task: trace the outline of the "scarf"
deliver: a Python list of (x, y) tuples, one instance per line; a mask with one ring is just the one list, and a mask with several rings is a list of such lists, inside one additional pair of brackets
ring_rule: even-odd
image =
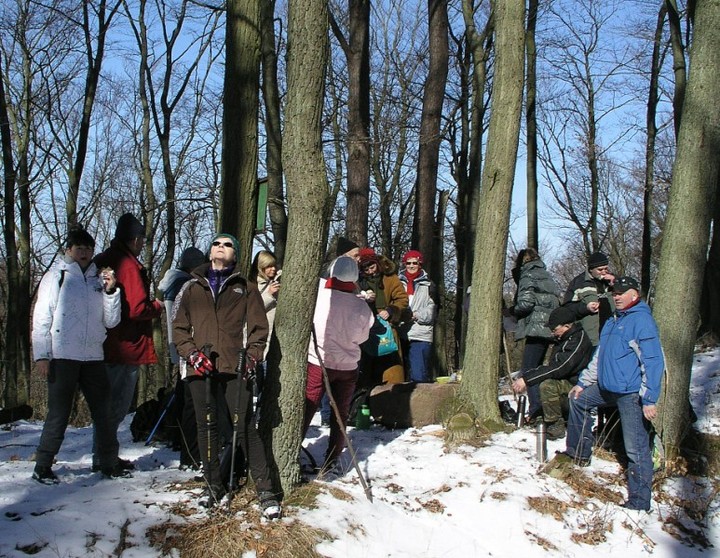
[(356, 284), (353, 282), (347, 282), (341, 281), (335, 277), (331, 277), (325, 281), (325, 288), (330, 289), (336, 290), (349, 293), (354, 293), (357, 288)]
[(208, 267), (207, 277), (209, 285), (215, 297), (217, 297), (219, 291), (223, 284), (233, 273), (235, 265), (218, 270), (212, 268), (212, 266)]
[(404, 275), (407, 280), (406, 290), (409, 296), (414, 294), (415, 287), (414, 283), (417, 278), (421, 275), (422, 270), (418, 268), (418, 272), (412, 273), (406, 270), (404, 273)]

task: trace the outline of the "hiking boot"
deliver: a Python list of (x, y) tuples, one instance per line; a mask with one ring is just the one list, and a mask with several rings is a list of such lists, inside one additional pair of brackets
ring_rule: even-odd
[(133, 476), (130, 472), (122, 467), (119, 462), (112, 467), (101, 468), (101, 472), (103, 477), (108, 479), (125, 478), (132, 478)]
[(32, 479), (42, 484), (49, 485), (54, 485), (60, 482), (58, 478), (49, 466), (36, 465), (32, 475)]
[[(118, 457), (118, 466), (125, 470), (130, 471), (135, 469), (135, 465), (132, 461), (124, 459)], [(91, 468), (92, 472), (98, 472), (102, 470), (101, 466), (97, 462), (93, 462), (92, 466)]]
[(556, 455), (554, 459), (558, 461), (558, 463), (567, 463), (576, 465), (582, 467), (588, 467), (591, 463), (591, 458), (574, 457), (566, 452), (556, 452)]
[(206, 486), (203, 491), (197, 503), (203, 508), (210, 509), (219, 504), (227, 491), (223, 485), (217, 485), (212, 487)]
[(549, 440), (558, 440), (564, 438), (566, 434), (566, 429), (564, 421), (561, 419), (551, 423), (546, 423), (546, 438)]
[(277, 497), (271, 492), (265, 491), (258, 494), (260, 510), (264, 518), (271, 520), (279, 519), (282, 514), (282, 509)]
[(634, 503), (627, 501), (620, 505), (627, 510), (640, 511), (649, 513), (652, 509), (648, 503), (647, 507)]

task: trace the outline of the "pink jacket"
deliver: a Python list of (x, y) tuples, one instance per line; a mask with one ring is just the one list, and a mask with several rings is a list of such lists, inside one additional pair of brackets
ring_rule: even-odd
[[(325, 280), (321, 280), (314, 316), (314, 324), (320, 356), (326, 368), (337, 370), (356, 370), (361, 356), (360, 344), (368, 339), (370, 329), (374, 323), (374, 315), (366, 302), (355, 294), (327, 288), (325, 286)], [(311, 364), (320, 364), (313, 340), (311, 337), (308, 359)]]

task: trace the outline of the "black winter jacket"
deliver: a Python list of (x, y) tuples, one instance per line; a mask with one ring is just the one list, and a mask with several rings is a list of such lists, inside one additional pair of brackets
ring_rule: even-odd
[[(593, 346), (597, 346), (599, 338), (599, 333), (606, 320), (614, 313), (614, 304), (610, 295), (609, 284), (595, 278), (587, 271), (576, 276), (570, 283), (563, 298), (563, 304), (574, 310), (583, 327), (589, 336)], [(598, 313), (591, 313), (586, 309), (589, 302), (599, 302), (600, 306)]]
[(561, 338), (553, 348), (549, 364), (526, 371), (522, 376), (527, 385), (536, 385), (547, 379), (565, 379), (576, 385), (580, 373), (586, 368), (591, 359), (593, 352), (593, 347), (588, 335), (579, 324), (574, 324)]

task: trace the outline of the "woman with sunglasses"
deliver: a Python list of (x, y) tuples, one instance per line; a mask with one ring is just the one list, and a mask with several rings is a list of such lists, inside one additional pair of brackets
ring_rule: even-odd
[(433, 382), (430, 366), (430, 359), (432, 348), (434, 324), (436, 317), (436, 288), (422, 267), (423, 259), (422, 253), (416, 250), (410, 250), (403, 255), (402, 261), (404, 269), (399, 273), (399, 278), (409, 296), (409, 311), (399, 328), (403, 345), (403, 351), (409, 372), (410, 381), (418, 383)]
[[(213, 238), (209, 251), (209, 262), (193, 270), (191, 280), (185, 284), (178, 296), (173, 311), (173, 335), (178, 353), (184, 361), (181, 365), (181, 373), (187, 380), (192, 396), (198, 429), (198, 443), (203, 463), (206, 486), (199, 505), (209, 508), (217, 504), (227, 492), (226, 479), (221, 478), (219, 438), (218, 433), (218, 401), (224, 399), (232, 415), (236, 412), (240, 422), (237, 426), (242, 450), (248, 462), (264, 515), (269, 518), (279, 518), (281, 508), (273, 490), (265, 449), (252, 420), (252, 382), (248, 381), (256, 363), (262, 360), (268, 332), (268, 324), (261, 296), (255, 284), (242, 277), (236, 267), (239, 244), (234, 236), (222, 232)], [(241, 349), (247, 350), (245, 370), (238, 370)]]

